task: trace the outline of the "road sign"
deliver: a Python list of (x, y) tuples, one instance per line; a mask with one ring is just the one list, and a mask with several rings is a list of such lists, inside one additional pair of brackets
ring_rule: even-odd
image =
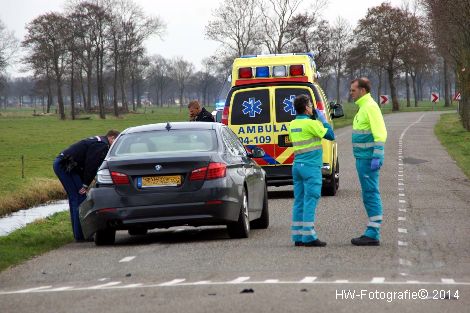
[(454, 97), (453, 100), (458, 101), (462, 100), (461, 99), (461, 93), (459, 92), (457, 92)]
[(380, 105), (384, 105), (389, 103), (389, 96), (387, 95), (380, 95)]
[(433, 92), (431, 94), (431, 101), (435, 103), (439, 101), (439, 93)]

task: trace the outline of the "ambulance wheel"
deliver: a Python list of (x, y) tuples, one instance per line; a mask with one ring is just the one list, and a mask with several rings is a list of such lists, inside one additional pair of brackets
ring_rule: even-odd
[(248, 238), (249, 236), (250, 226), (248, 208), (248, 201), (245, 189), (242, 196), (242, 202), (239, 214), (239, 219), (235, 222), (229, 223), (227, 226), (227, 231), (231, 239), (232, 238)]
[(327, 177), (327, 182), (323, 186), (322, 191), (322, 195), (327, 196), (335, 196), (338, 188), (339, 186), (339, 164), (337, 159), (334, 169), (333, 167), (333, 169), (332, 174)]
[(267, 188), (265, 185), (265, 187), (262, 212), (260, 218), (257, 219), (251, 222), (251, 228), (256, 229), (267, 229), (269, 226), (269, 218), (268, 199), (268, 195)]

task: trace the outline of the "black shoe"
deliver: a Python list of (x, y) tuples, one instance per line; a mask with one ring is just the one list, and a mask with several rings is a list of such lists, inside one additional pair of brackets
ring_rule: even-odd
[(357, 238), (353, 238), (351, 241), (352, 244), (358, 246), (378, 246), (380, 245), (380, 241), (367, 236), (362, 236)]
[(320, 239), (316, 239), (316, 240), (310, 242), (304, 243), (303, 242), (303, 246), (310, 247), (323, 247), (327, 245), (327, 243), (319, 240)]
[(295, 244), (293, 245), (298, 246), (304, 246), (304, 243), (300, 241), (297, 241), (293, 243)]

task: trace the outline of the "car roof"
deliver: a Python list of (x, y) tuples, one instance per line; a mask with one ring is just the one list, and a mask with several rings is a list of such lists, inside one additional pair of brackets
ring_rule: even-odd
[(168, 130), (168, 127), (170, 127), (170, 130), (176, 130), (195, 129), (208, 130), (215, 129), (213, 130), (219, 129), (225, 125), (220, 123), (208, 122), (166, 122), (165, 123), (147, 124), (128, 128), (122, 132), (126, 134), (134, 133), (151, 131), (155, 131)]

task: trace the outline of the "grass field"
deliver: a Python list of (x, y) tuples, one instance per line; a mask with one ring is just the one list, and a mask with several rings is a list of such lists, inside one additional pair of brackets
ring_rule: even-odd
[(442, 145), (446, 148), (448, 152), (465, 174), (470, 180), (470, 132), (464, 129), (460, 121), (458, 114), (453, 113), (451, 114), (443, 114), (439, 122), (435, 127), (435, 133)]

